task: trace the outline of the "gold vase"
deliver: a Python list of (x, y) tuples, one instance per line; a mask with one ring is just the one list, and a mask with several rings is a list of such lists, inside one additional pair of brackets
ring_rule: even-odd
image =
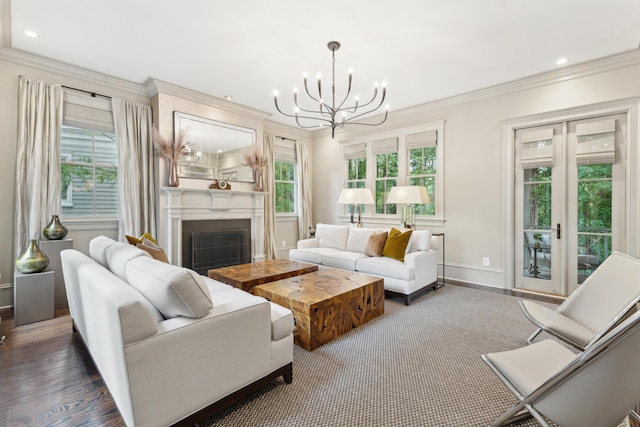
[(15, 266), (16, 270), (22, 273), (36, 273), (45, 270), (49, 263), (49, 258), (39, 249), (37, 240), (32, 238), (29, 242), (25, 251), (15, 262)]
[(66, 236), (68, 231), (66, 227), (60, 222), (58, 215), (52, 215), (50, 223), (44, 228), (43, 233), (45, 237), (49, 240), (58, 240), (62, 239)]
[(177, 166), (178, 166), (176, 162), (169, 158), (168, 183), (166, 184), (170, 187), (178, 187), (179, 185), (179, 179)]

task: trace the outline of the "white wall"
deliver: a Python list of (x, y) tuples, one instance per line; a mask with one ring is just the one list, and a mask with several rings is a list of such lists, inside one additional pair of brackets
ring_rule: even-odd
[[(314, 166), (313, 202), (314, 222), (340, 223), (338, 200), (342, 184), (342, 169), (340, 141), (348, 141), (368, 136), (376, 140), (375, 135), (410, 126), (444, 120), (444, 156), (445, 160), (444, 195), (445, 222), (443, 227), (428, 227), (434, 231), (443, 231), (446, 235), (446, 260), (448, 277), (463, 281), (510, 289), (512, 285), (505, 280), (505, 265), (514, 261), (512, 255), (505, 253), (506, 215), (514, 207), (506, 205), (505, 186), (505, 166), (507, 162), (502, 132), (505, 121), (522, 117), (640, 96), (640, 54), (636, 52), (593, 63), (585, 64), (501, 86), (396, 112), (392, 111), (387, 122), (383, 126), (355, 128), (337, 133), (334, 141), (329, 134), (314, 134), (313, 146)], [(629, 203), (634, 206), (638, 204), (638, 182), (631, 182)], [(628, 252), (637, 252), (638, 235), (627, 235)], [(375, 218), (364, 218), (365, 226), (377, 225)], [(482, 267), (482, 257), (490, 257), (491, 267)], [(637, 137), (630, 143), (637, 146), (638, 142)]]

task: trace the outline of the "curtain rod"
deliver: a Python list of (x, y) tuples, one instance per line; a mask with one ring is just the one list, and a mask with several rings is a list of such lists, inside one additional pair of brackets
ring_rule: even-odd
[(63, 88), (81, 92), (88, 94), (92, 97), (94, 98), (97, 96), (104, 97), (102, 98), (112, 99), (112, 97), (110, 96), (99, 94), (95, 92), (88, 91), (67, 86), (62, 85)]
[(280, 136), (276, 136), (276, 137), (281, 139), (282, 140), (286, 140), (294, 142), (295, 142), (297, 141), (289, 138), (288, 138)]

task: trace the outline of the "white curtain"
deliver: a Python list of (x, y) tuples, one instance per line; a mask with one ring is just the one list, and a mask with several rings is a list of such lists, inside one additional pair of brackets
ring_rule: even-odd
[(303, 141), (296, 141), (295, 145), (296, 149), (296, 157), (298, 166), (297, 170), (298, 194), (298, 235), (300, 240), (309, 237), (309, 227), (312, 226), (312, 201), (311, 196), (312, 192), (311, 179), (311, 161), (307, 143)]
[(126, 235), (139, 236), (147, 232), (156, 235), (155, 191), (154, 178), (152, 126), (152, 114), (149, 106), (112, 98), (115, 133), (118, 146), (118, 155), (119, 231), (118, 235), (120, 241), (124, 241)]
[(25, 250), (27, 239), (40, 239), (42, 231), (49, 221), (52, 215), (61, 213), (60, 146), (61, 131), (63, 112), (63, 90), (61, 86), (43, 81), (21, 76), (19, 82), (18, 142), (16, 172), (16, 219), (14, 249), (17, 257)]
[(263, 156), (267, 165), (263, 175), (266, 193), (265, 200), (265, 232), (264, 245), (265, 259), (277, 259), (277, 254), (276, 234), (275, 225), (275, 178), (274, 173), (275, 167), (274, 163), (275, 143), (275, 139), (273, 135), (265, 133), (263, 137)]

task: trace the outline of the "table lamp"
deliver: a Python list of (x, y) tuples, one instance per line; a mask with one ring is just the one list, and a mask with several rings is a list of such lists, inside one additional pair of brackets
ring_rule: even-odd
[(340, 204), (353, 204), (357, 213), (357, 223), (354, 220), (354, 212), (352, 209), (350, 221), (353, 224), (357, 224), (358, 227), (362, 227), (361, 218), (361, 204), (375, 204), (370, 190), (366, 188), (347, 188), (342, 190), (338, 202)]
[(401, 225), (405, 228), (415, 228), (415, 204), (427, 204), (431, 202), (425, 186), (395, 186), (397, 187), (392, 187), (386, 201), (387, 204), (401, 204)]

